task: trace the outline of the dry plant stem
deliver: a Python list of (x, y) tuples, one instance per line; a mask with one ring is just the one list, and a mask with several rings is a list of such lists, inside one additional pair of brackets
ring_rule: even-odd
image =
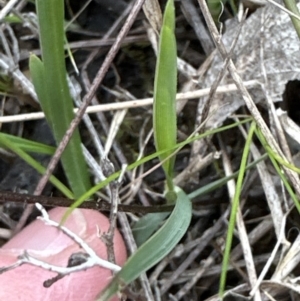
[[(99, 112), (95, 114), (97, 118), (106, 135), (108, 134), (109, 126), (103, 113), (101, 112)], [(114, 151), (121, 164), (127, 164), (126, 159), (119, 147), (117, 145), (116, 140), (113, 144)], [(88, 91), (89, 91), (91, 85), (89, 80), (88, 75), (86, 70), (83, 70), (81, 76), (83, 82), (85, 86), (85, 90)], [(98, 102), (96, 98), (94, 97), (92, 98), (92, 102), (94, 105), (98, 105)], [(100, 158), (104, 158), (105, 157), (105, 153), (103, 150), (103, 156), (100, 156)]]
[(179, 174), (175, 177), (173, 181), (175, 185), (179, 185), (189, 180), (191, 176), (200, 171), (211, 164), (214, 161), (220, 158), (221, 156), (221, 152), (212, 152), (203, 158), (201, 155), (197, 155), (193, 161)]
[[(141, 179), (145, 177), (151, 173), (159, 167), (173, 156), (177, 154), (181, 149), (182, 148), (178, 148), (178, 149), (174, 151), (174, 152), (154, 166), (134, 180), (131, 182), (136, 182), (141, 180)], [(206, 121), (209, 117), (207, 119), (203, 121), (203, 123), (198, 126), (194, 131), (194, 132), (190, 134), (190, 136), (186, 139), (189, 139), (193, 137), (195, 135), (201, 130), (204, 125)]]
[(111, 122), (110, 128), (109, 131), (105, 145), (105, 149), (104, 151), (106, 156), (108, 155), (111, 149), (113, 142), (117, 139), (115, 139), (117, 134), (124, 119), (126, 115), (128, 110), (127, 109), (116, 111)]
[[(4, 51), (9, 58), (14, 62), (14, 61), (19, 61), (14, 59), (16, 58), (17, 60), (17, 57), (12, 55), (10, 48), (8, 44), (8, 42), (5, 36), (4, 31), (5, 29), (9, 29), (10, 28), (8, 25), (2, 24), (0, 27), (0, 32), (1, 44), (3, 45)], [(10, 37), (12, 38), (13, 46), (12, 44), (12, 49), (16, 51), (14, 51), (14, 55), (15, 55), (17, 51), (18, 52), (20, 51), (13, 48), (18, 48), (18, 46), (14, 44), (17, 42), (15, 37), (13, 37), (14, 36), (10, 34)]]
[[(14, 202), (22, 204), (31, 204), (40, 203), (44, 206), (57, 207), (57, 206), (64, 207), (69, 207), (73, 204), (75, 200), (59, 197), (35, 196), (34, 195), (22, 194), (12, 192), (0, 191), (0, 204), (7, 202)], [(173, 211), (174, 205), (161, 205), (147, 206), (149, 207), (138, 205), (129, 205), (119, 204), (118, 210), (122, 212), (128, 212), (144, 214), (150, 213), (161, 212), (168, 212)], [(106, 201), (99, 199), (97, 200), (87, 200), (80, 205), (80, 208), (92, 209), (102, 211), (110, 211), (111, 204)]]
[(27, 204), (18, 222), (13, 230), (13, 235), (15, 235), (21, 231), (21, 230), (24, 226), (28, 218), (32, 212), (34, 208), (34, 205), (32, 204)]
[(21, 0), (18, 4), (14, 9), (15, 11), (19, 12), (26, 6), (28, 1), (26, 0)]
[[(211, 278), (211, 276), (215, 277), (219, 277), (222, 267), (220, 264), (215, 264), (215, 262), (213, 266), (212, 264), (208, 269), (204, 270), (204, 273), (196, 280), (202, 279), (207, 282), (211, 280), (214, 281), (215, 279), (208, 279), (204, 280), (204, 278), (210, 277)], [(179, 278), (175, 280), (174, 285), (183, 283), (190, 280), (192, 281), (199, 269), (200, 268), (196, 267), (188, 270), (181, 274)], [(265, 264), (268, 259), (270, 258), (271, 254), (272, 253), (264, 253), (266, 254), (255, 256), (253, 261), (257, 264)], [(243, 270), (245, 267), (245, 262), (243, 258), (242, 260), (236, 261), (235, 262), (235, 266), (239, 267), (238, 268)], [(274, 260), (275, 265), (276, 264), (278, 263), (280, 258), (279, 254), (277, 254)], [(166, 278), (170, 276), (172, 272), (164, 272), (164, 274), (163, 274)], [(230, 265), (229, 264), (228, 271), (234, 271), (234, 266)], [(214, 251), (218, 254), (220, 253), (215, 250)], [(181, 291), (180, 289), (177, 294)], [(186, 283), (187, 286), (189, 282)]]
[[(118, 215), (118, 219), (120, 223), (122, 231), (123, 236), (125, 240), (127, 247), (130, 253), (131, 254), (132, 254), (137, 250), (137, 246), (133, 236), (131, 228), (126, 215), (125, 213), (119, 213)], [(139, 278), (143, 290), (146, 298), (148, 298), (145, 300), (154, 300), (154, 298), (151, 289), (150, 283), (146, 274), (147, 273), (142, 273)]]
[[(270, 146), (276, 154), (286, 160), (286, 159), (266, 124), (247, 90), (244, 85), (232, 61), (230, 60), (228, 65), (228, 69), (231, 76), (236, 85), (240, 91), (247, 107), (248, 108), (267, 141)], [(220, 52), (224, 60), (229, 56), (219, 34), (217, 29), (211, 16), (206, 3), (204, 0), (198, 0), (199, 5), (201, 9), (207, 24), (217, 48)], [(298, 175), (294, 172), (287, 168), (283, 166), (283, 168), (294, 187), (298, 195), (300, 195), (300, 187)]]
[[(299, 250), (300, 244), (300, 236), (299, 233), (297, 237), (286, 253), (284, 257), (280, 261), (274, 274), (271, 279), (273, 280), (287, 282), (287, 277), (291, 277), (292, 275), (291, 274), (295, 268), (299, 264), (300, 258), (300, 254)], [(297, 282), (296, 278), (300, 279), (297, 276), (293, 282)]]
[[(110, 46), (115, 42), (115, 38), (110, 38), (104, 39), (103, 38), (99, 39), (83, 40), (75, 42), (70, 42), (69, 44), (69, 48), (73, 50), (80, 49), (85, 49), (96, 48), (93, 50), (97, 53), (99, 52), (99, 48)], [(147, 36), (144, 34), (141, 35), (129, 36), (125, 38), (124, 39), (121, 44), (123, 46), (128, 45), (134, 43), (138, 43), (147, 41)], [(38, 49), (30, 51), (30, 52), (25, 50), (20, 53), (20, 61), (27, 60), (30, 56), (32, 54), (39, 56), (41, 55), (41, 51)], [(64, 50), (67, 50), (67, 47), (65, 46)], [(22, 15), (19, 17), (22, 18)]]
[[(213, 83), (210, 90), (208, 97), (204, 106), (203, 109), (202, 113), (198, 122), (198, 124), (201, 124), (208, 116), (212, 101), (214, 96), (215, 96), (217, 89), (227, 70), (228, 65), (230, 60), (231, 60), (231, 56), (237, 43), (243, 24), (245, 20), (246, 14), (245, 14), (241, 23), (237, 31), (236, 37), (234, 39), (231, 46), (230, 50), (228, 54), (224, 60), (222, 68), (218, 74), (217, 77)], [(204, 131), (204, 128), (201, 130)]]
[[(264, 62), (265, 62), (264, 57), (264, 40), (265, 42), (264, 35), (264, 22), (261, 22), (262, 26), (261, 25), (260, 36), (260, 56), (261, 68), (264, 81), (264, 84), (261, 84), (261, 88), (266, 98), (266, 102), (268, 107), (270, 122), (270, 126), (272, 131), (272, 125), (274, 125), (276, 133), (275, 137), (277, 137), (284, 154), (288, 159), (291, 163), (292, 161), (293, 163), (291, 153), (283, 130), (275, 109), (274, 103), (271, 98), (269, 94), (269, 89), (265, 89), (269, 86), (267, 75), (267, 74)], [(273, 130), (273, 134), (275, 134), (274, 132)]]
[(299, 22), (300, 20), (300, 19), (299, 15), (298, 15), (294, 13), (289, 9), (288, 9), (281, 5), (277, 2), (272, 0), (266, 0), (269, 2), (273, 5), (277, 7), (281, 10), (285, 12), (292, 17), (298, 20)]
[(73, 133), (75, 129), (78, 125), (84, 114), (87, 107), (94, 96), (105, 75), (118, 51), (121, 45), (121, 42), (127, 34), (133, 23), (137, 15), (143, 4), (144, 0), (137, 0), (133, 8), (120, 32), (116, 38), (115, 42), (108, 53), (100, 69), (97, 74), (89, 91), (84, 98), (82, 106), (79, 109), (64, 137), (59, 144), (55, 153), (48, 165), (46, 173), (44, 174), (35, 190), (35, 195), (40, 195), (42, 192), (50, 176), (53, 172), (59, 160)]
[[(253, 245), (258, 241), (272, 229), (273, 225), (273, 223), (271, 219), (265, 219), (248, 234), (248, 238), (251, 245)], [(234, 261), (238, 259), (242, 256), (242, 249), (240, 244), (239, 244), (232, 250), (231, 255), (231, 260), (235, 260)]]
[(222, 228), (224, 225), (224, 218), (227, 218), (229, 210), (227, 210), (219, 219), (213, 226), (208, 229), (198, 238), (189, 244), (187, 244), (183, 249), (181, 245), (176, 247), (174, 251), (167, 257), (159, 263), (152, 274), (150, 279), (150, 283), (157, 281), (158, 276), (174, 257), (180, 257), (184, 252), (189, 254), (186, 258), (173, 273), (169, 279), (163, 284), (160, 290), (162, 294), (166, 293), (171, 286), (172, 286), (174, 282), (193, 262), (201, 253), (215, 236)]
[[(127, 160), (123, 154), (121, 149), (117, 141), (115, 139), (112, 146), (114, 150), (114, 152), (119, 161), (121, 165), (127, 164)], [(96, 116), (102, 127), (106, 135), (108, 135), (109, 130), (109, 126), (103, 113), (99, 111), (96, 115)], [(86, 70), (82, 70), (82, 79), (84, 83), (86, 90), (87, 91), (88, 91), (90, 87), (90, 83)], [(126, 171), (126, 174), (130, 180), (132, 178), (131, 173), (130, 171)], [(98, 102), (95, 96), (92, 100), (93, 105), (94, 104), (98, 104)], [(139, 195), (141, 200), (144, 199), (140, 196), (143, 194), (143, 190), (139, 190), (138, 193)], [(145, 205), (145, 204), (146, 203), (141, 203)], [(148, 204), (150, 203), (147, 204), (146, 205), (150, 205)]]
[[(181, 91), (183, 93), (195, 90), (195, 86), (199, 85), (204, 75), (207, 71), (213, 60), (214, 59), (217, 52), (213, 51), (205, 60), (198, 69), (197, 72), (197, 76), (196, 80), (192, 78), (185, 83), (182, 88)], [(186, 104), (188, 100), (189, 99), (182, 99), (176, 103), (176, 111), (178, 115), (181, 111), (182, 111)]]
[[(67, 30), (72, 23), (75, 23), (78, 18), (84, 11), (88, 7), (92, 0), (87, 0), (76, 13), (72, 15), (72, 17), (64, 27), (65, 30)], [(70, 4), (68, 0), (68, 2), (67, 1), (69, 7)]]
[(8, 240), (10, 239), (12, 235), (12, 231), (8, 229), (2, 228), (0, 228), (0, 238), (3, 239)]
[(0, 21), (2, 21), (13, 8), (17, 3), (20, 0), (9, 0), (11, 1), (7, 2), (5, 6), (1, 9), (0, 14)]
[(57, 222), (50, 220), (47, 212), (41, 205), (37, 203), (36, 206), (41, 212), (42, 213), (42, 217), (37, 217), (41, 220), (47, 225), (54, 227), (61, 230), (63, 233), (69, 237), (75, 242), (92, 258), (100, 265), (106, 268), (108, 268), (116, 272), (122, 269), (118, 266), (105, 260), (100, 259), (93, 249), (89, 247), (87, 243), (81, 238), (75, 234), (67, 228), (63, 226), (62, 226)]
[(14, 32), (11, 27), (12, 26), (6, 25), (5, 27), (11, 39), (11, 42), (10, 42), (13, 53), (13, 57), (15, 62), (18, 62), (19, 60), (20, 55), (20, 51), (17, 37), (15, 36)]
[[(239, 240), (240, 240), (243, 251), (245, 261), (249, 280), (251, 287), (253, 288), (257, 281), (257, 276), (254, 262), (253, 257), (251, 250), (251, 246), (249, 242), (247, 233), (240, 206), (239, 207), (237, 213), (236, 222), (238, 230), (239, 236)], [(223, 154), (222, 158), (225, 174), (226, 176), (230, 176), (233, 173), (231, 163), (226, 151), (225, 145), (221, 139), (219, 139), (219, 143)], [(228, 192), (232, 204), (232, 201), (236, 192), (236, 184), (234, 180), (229, 180), (227, 183)], [(262, 299), (259, 291), (257, 291), (254, 296), (254, 301), (261, 301)]]
[(122, 171), (120, 175), (118, 180), (116, 181), (111, 182), (109, 186), (110, 187), (111, 195), (110, 200), (111, 198), (111, 206), (109, 219), (110, 223), (108, 231), (102, 237), (105, 243), (107, 248), (108, 258), (109, 261), (115, 263), (114, 244), (113, 242), (117, 219), (118, 209), (118, 205), (120, 201), (119, 198), (119, 188), (121, 184), (123, 176), (127, 166), (125, 165), (126, 166), (122, 166)]
[(267, 90), (263, 84), (262, 83), (261, 88), (262, 90), (265, 95), (270, 117), (270, 124), (271, 124), (273, 120), (275, 131), (274, 135), (278, 138), (279, 143), (284, 154), (287, 158), (289, 161), (293, 163), (293, 161), (291, 153), (283, 128), (285, 126), (281, 119), (279, 119), (279, 117), (275, 108), (274, 103), (268, 94)]
[(114, 233), (116, 226), (117, 215), (118, 211), (119, 195), (119, 185), (120, 185), (119, 181), (114, 181), (108, 186), (110, 186), (111, 194), (111, 207), (109, 219), (110, 221), (110, 226), (107, 233), (104, 234), (103, 238), (107, 248), (108, 260), (111, 262), (115, 263), (114, 245), (113, 243)]
[[(163, 16), (162, 18), (162, 13), (158, 0), (145, 0), (145, 2), (143, 6), (143, 11), (147, 19), (154, 31), (157, 38), (159, 35), (160, 30), (161, 28), (162, 22)], [(154, 48), (156, 55), (157, 53), (157, 48), (156, 47)]]
[(190, 281), (185, 284), (176, 294), (175, 296), (176, 300), (181, 300), (184, 296), (188, 295), (187, 294), (192, 288), (196, 283), (204, 274), (208, 269), (209, 268), (214, 264), (216, 259), (217, 259), (218, 254), (215, 250), (213, 251), (212, 251), (208, 258), (205, 259), (203, 265), (201, 265), (201, 267), (197, 269), (196, 273), (191, 277)]
[(277, 253), (282, 242), (283, 241), (285, 241), (289, 244), (285, 237), (285, 230), (286, 220), (287, 214), (285, 214), (281, 226), (280, 236), (272, 252), (270, 257), (267, 262), (259, 276), (257, 282), (253, 288), (252, 286), (252, 289), (249, 295), (252, 296), (256, 293), (263, 280), (269, 269)]
[(70, 267), (62, 267), (49, 264), (33, 257), (25, 251), (22, 255), (20, 255), (17, 262), (9, 266), (4, 267), (0, 269), (0, 274), (7, 271), (15, 268), (25, 263), (40, 267), (47, 270), (58, 273), (58, 276), (55, 277), (44, 282), (44, 284), (48, 286), (52, 285), (54, 282), (71, 273), (82, 271), (95, 266), (100, 266), (111, 270), (115, 272), (121, 271), (119, 270), (122, 268), (117, 265), (102, 259), (96, 254), (92, 248), (90, 248), (86, 242), (74, 233), (67, 228), (59, 225), (60, 224), (49, 219), (49, 216), (45, 209), (39, 204), (37, 202), (36, 206), (42, 212), (42, 217), (39, 217), (45, 224), (53, 227), (57, 228), (79, 245), (86, 253), (84, 258), (86, 259), (84, 262), (76, 266)]
[(206, 55), (208, 56), (214, 49), (214, 45), (208, 32), (207, 31), (206, 27), (204, 25), (202, 20), (197, 12), (197, 10), (192, 0), (181, 0), (181, 4), (183, 9), (183, 12), (186, 17), (187, 21), (190, 23), (194, 30), (203, 48)]
[[(277, 116), (274, 118), (276, 130), (277, 135), (282, 149), (284, 153), (291, 163), (293, 160), (291, 153), (290, 148), (287, 141), (284, 131), (286, 129), (286, 125), (278, 112), (278, 110), (282, 110), (281, 109), (277, 109), (274, 114)], [(287, 114), (285, 111), (285, 115), (287, 116)]]
[[(101, 158), (104, 157), (104, 149), (98, 136), (98, 134), (90, 118), (86, 113), (83, 117), (83, 120), (89, 133), (99, 157)], [(72, 87), (71, 92), (71, 96), (72, 94), (76, 106), (80, 107), (82, 104), (80, 96), (81, 90), (81, 88), (77, 81), (73, 77), (72, 80), (68, 83), (70, 84), (68, 85)], [(103, 179), (104, 178), (100, 179), (103, 180)]]
[(10, 61), (8, 57), (2, 54), (0, 56), (0, 67), (5, 70), (11, 74), (13, 78), (21, 86), (23, 91), (27, 94), (37, 103), (38, 103), (37, 95), (36, 94), (33, 85), (25, 76), (19, 69), (17, 66), (8, 64), (8, 61)]
[[(140, 188), (142, 184), (142, 180), (140, 180), (140, 181), (132, 183), (132, 185), (127, 185), (127, 187), (120, 190), (122, 194), (122, 190), (127, 191), (126, 190), (128, 186), (128, 192), (125, 194), (123, 194), (121, 199), (123, 204), (129, 204), (133, 201), (136, 194), (139, 193), (141, 203), (146, 206), (150, 204), (146, 197), (145, 198), (144, 190), (140, 189)], [(145, 138), (145, 133), (146, 127), (149, 122), (150, 118), (146, 118), (143, 123), (143, 124), (139, 133), (139, 153), (136, 160), (138, 160), (142, 158), (143, 157), (146, 146), (151, 138), (153, 133), (153, 129), (151, 129), (148, 133), (146, 137)], [(138, 167), (132, 170), (132, 173), (131, 180), (134, 180), (136, 177), (139, 170), (139, 175), (143, 174), (144, 168), (142, 164), (138, 169)], [(140, 194), (141, 190), (143, 193), (143, 195)]]
[[(288, 116), (286, 111), (284, 111), (280, 108), (279, 107), (276, 111), (276, 113), (279, 118), (283, 128), (286, 133), (292, 141), (290, 141), (294, 143), (290, 146), (292, 147), (296, 147), (297, 149), (299, 148), (300, 134), (300, 129), (298, 125)], [(297, 158), (298, 157), (297, 154), (295, 159), (298, 161)]]
[[(119, 17), (110, 28), (99, 42), (107, 42), (107, 41), (112, 34), (120, 27), (121, 23), (123, 20), (129, 13), (132, 8), (133, 4), (133, 1), (132, 3), (127, 6), (127, 7), (122, 13)], [(87, 68), (88, 66), (97, 55), (99, 53), (99, 49), (100, 45), (98, 45), (97, 49), (91, 52), (91, 53), (88, 57), (83, 65), (82, 70), (82, 72), (88, 79), (87, 74)], [(108, 45), (112, 45), (114, 43), (115, 39), (111, 39), (111, 43)], [(84, 44), (81, 44), (79, 48), (87, 47)], [(72, 50), (71, 42), (69, 46)], [(129, 38), (129, 37), (123, 39), (123, 41)]]
[[(140, 99), (122, 102), (118, 103), (104, 104), (96, 104), (92, 106), (87, 107), (86, 113), (95, 113), (107, 111), (111, 111), (149, 106), (153, 104), (153, 98), (146, 98), (144, 99)], [(0, 116), (0, 122), (3, 123), (25, 121), (41, 119), (45, 118), (44, 112), (36, 112), (34, 113), (23, 114), (8, 116)], [(185, 101), (187, 99), (193, 99), (208, 95), (211, 89), (212, 88), (205, 88), (197, 90), (177, 94), (176, 97), (177, 100)], [(235, 84), (228, 84), (217, 88), (216, 94), (221, 94), (238, 90)], [(244, 82), (245, 87), (249, 87), (250, 88), (259, 85), (259, 82), (256, 80), (252, 80)], [(78, 114), (79, 109), (75, 108), (74, 113)], [(182, 110), (182, 105), (179, 101), (179, 106)], [(180, 111), (178, 108), (176, 112)], [(1, 65), (1, 59), (0, 62)]]
[(10, 228), (8, 229), (14, 229), (16, 225), (16, 222), (13, 220), (7, 215), (3, 212), (3, 206), (1, 206), (0, 211), (0, 221), (4, 224)]
[[(85, 159), (87, 163), (95, 177), (97, 182), (105, 180), (106, 178), (103, 174), (102, 170), (99, 164), (98, 163), (88, 150), (82, 143), (81, 145)], [(109, 194), (109, 190), (106, 189), (108, 196)]]

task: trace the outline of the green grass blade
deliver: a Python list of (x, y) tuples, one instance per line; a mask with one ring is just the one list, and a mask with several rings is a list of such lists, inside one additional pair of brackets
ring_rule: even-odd
[(256, 129), (256, 134), (266, 151), (277, 173), (280, 177), (285, 187), (293, 201), (299, 213), (300, 213), (300, 205), (299, 200), (297, 196), (293, 190), (285, 174), (282, 170), (279, 165), (280, 164), (300, 174), (300, 169), (293, 165), (288, 163), (284, 159), (279, 156), (271, 149), (266, 140), (259, 129)]
[[(145, 215), (138, 220), (134, 225), (132, 229), (135, 240), (138, 246), (139, 246), (147, 240), (160, 226), (160, 225), (168, 215), (170, 213), (163, 212), (159, 213), (150, 213)], [(211, 192), (216, 190), (224, 185), (230, 180), (235, 178), (239, 175), (239, 171), (235, 171), (232, 175), (228, 176), (222, 178), (209, 183), (206, 185), (188, 194), (188, 198), (192, 201), (193, 198), (199, 197), (207, 194)], [(248, 165), (247, 165), (245, 169), (246, 171), (250, 169), (255, 167), (259, 162), (268, 158), (268, 154), (266, 153), (259, 158), (259, 159), (254, 161)]]
[(117, 293), (119, 286), (127, 285), (136, 279), (139, 275), (152, 267), (170, 253), (175, 246), (176, 246), (188, 229), (191, 220), (192, 212), (191, 203), (187, 196), (180, 188), (176, 187), (175, 190), (178, 195), (174, 209), (170, 216), (161, 228), (146, 242), (129, 258), (121, 270), (114, 278), (108, 287), (104, 291), (101, 296), (99, 296), (98, 301), (102, 301), (107, 300)]
[(145, 215), (138, 220), (134, 225), (132, 229), (133, 235), (136, 243), (138, 247), (148, 240), (149, 237), (159, 228), (160, 228), (162, 223), (165, 219), (170, 213), (168, 212), (158, 212), (156, 213), (150, 213)]
[[(36, 2), (40, 33), (40, 41), (42, 52), (42, 62), (36, 57), (31, 57), (30, 64), (30, 68), (34, 84), (43, 110), (54, 135), (56, 142), (60, 142), (69, 126), (74, 116), (73, 111), (73, 105), (67, 82), (64, 54), (64, 2), (60, 0), (37, 0)], [(62, 164), (71, 187), (76, 197), (80, 196), (90, 188), (90, 182), (88, 173), (88, 169), (85, 163), (81, 148), (80, 136), (77, 129), (73, 135), (65, 151), (62, 156)]]
[[(216, 133), (219, 133), (223, 131), (231, 129), (241, 124), (247, 123), (253, 119), (251, 117), (246, 119), (238, 122), (205, 132), (205, 133), (195, 136), (175, 145), (175, 146), (169, 149), (159, 151), (145, 157), (129, 165), (129, 166), (125, 169), (129, 171), (157, 157), (162, 155), (167, 152), (173, 152), (177, 150), (194, 141), (207, 137)], [(112, 181), (117, 179), (120, 175), (121, 171), (118, 171), (111, 175), (105, 180), (97, 184), (90, 189), (79, 197), (66, 212), (62, 219), (61, 223), (63, 223), (72, 211), (79, 206), (86, 200), (90, 198), (98, 191), (103, 188), (107, 185)]]
[[(29, 140), (19, 137), (3, 133), (0, 133), (0, 136), (3, 136), (10, 140), (12, 143), (21, 149), (26, 152), (31, 152), (35, 153), (53, 155), (55, 151), (55, 147), (50, 146), (45, 144)], [(2, 144), (0, 139), (0, 147), (6, 148), (4, 144)]]
[[(232, 175), (224, 177), (220, 179), (211, 182), (202, 187), (199, 188), (188, 194), (189, 198), (192, 199), (209, 193), (216, 190), (217, 189), (224, 185), (230, 180), (235, 178), (239, 175), (239, 171), (235, 171), (237, 172), (232, 173)], [(266, 153), (263, 155), (258, 159), (249, 164), (246, 168), (246, 171), (252, 168), (253, 168), (260, 162), (268, 157)]]
[[(8, 138), (4, 135), (0, 135), (0, 143), (15, 153), (26, 162), (31, 166), (37, 170), (40, 174), (44, 174), (46, 170), (40, 163), (35, 160), (29, 155), (16, 145)], [(50, 177), (50, 182), (62, 192), (66, 197), (71, 199), (74, 198), (74, 194), (63, 184), (56, 178), (53, 176)]]
[[(292, 0), (284, 0), (285, 7), (290, 11), (294, 13), (296, 15), (300, 17), (300, 15), (299, 10), (297, 6), (296, 1)], [(300, 39), (300, 21), (296, 18), (292, 16), (291, 15), (291, 19), (298, 36)]]
[(252, 122), (245, 145), (243, 152), (239, 173), (236, 186), (236, 189), (232, 205), (230, 217), (226, 241), (222, 266), (221, 278), (220, 281), (219, 294), (222, 299), (225, 289), (227, 274), (232, 243), (237, 212), (238, 210), (240, 196), (244, 177), (245, 174), (247, 161), (253, 136), (256, 126), (255, 122)]
[[(155, 77), (154, 88), (153, 118), (154, 138), (157, 151), (172, 148), (176, 143), (177, 126), (176, 123), (176, 97), (177, 75), (177, 58), (176, 41), (174, 32), (175, 26), (175, 15), (174, 0), (168, 0), (166, 5), (160, 37), (158, 54)], [(163, 164), (163, 168), (167, 179), (168, 191), (173, 192), (173, 172), (175, 160), (175, 157), (172, 157)], [(163, 160), (171, 154), (171, 152), (160, 155), (160, 160)]]

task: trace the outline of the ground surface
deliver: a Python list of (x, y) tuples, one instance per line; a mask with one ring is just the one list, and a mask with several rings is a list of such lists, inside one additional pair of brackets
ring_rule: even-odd
[[(185, 147), (176, 156), (176, 184), (189, 193), (193, 203), (193, 218), (189, 230), (175, 250), (148, 273), (143, 285), (138, 281), (133, 289), (143, 296), (147, 287), (151, 287), (153, 296), (147, 300), (217, 300), (223, 254), (230, 209), (230, 202), (234, 196), (235, 182), (225, 181), (204, 193), (200, 189), (238, 170), (245, 142), (244, 134), (248, 126), (226, 131)], [(299, 276), (298, 239), (299, 215), (289, 199), (272, 164), (267, 159), (246, 172), (240, 202), (240, 210), (230, 258), (226, 288), (232, 292), (225, 300), (244, 300), (242, 296), (247, 297), (270, 258), (272, 259), (260, 289), (254, 296), (255, 300), (300, 300), (298, 283), (291, 280)], [(287, 81), (297, 79), (300, 67), (299, 44), (297, 36), (287, 15), (269, 6), (265, 9), (259, 9), (247, 18), (236, 46), (232, 51), (231, 58), (265, 121), (277, 136), (278, 131), (273, 103), (281, 102)], [(112, 103), (152, 97), (155, 65), (155, 55), (149, 37), (150, 26), (142, 11), (130, 31), (98, 91), (93, 103)], [(95, 0), (81, 13), (67, 35), (79, 71), (77, 75), (69, 59), (67, 63), (69, 74), (82, 89), (81, 96), (85, 94), (120, 29), (118, 25), (110, 32), (119, 19), (123, 22), (122, 14), (130, 4), (123, 0), (113, 1)], [(189, 0), (176, 2), (178, 55), (183, 61), (178, 74), (178, 92), (188, 92), (204, 88), (211, 88), (224, 67), (224, 59), (218, 56), (204, 21), (197, 2)], [(102, 144), (116, 170), (135, 161), (138, 157), (154, 152), (153, 138), (150, 134), (152, 126), (152, 106), (143, 106), (122, 111), (106, 111), (91, 115), (91, 121), (97, 133), (96, 139)], [(234, 87), (225, 86), (225, 93), (212, 96), (211, 101), (207, 96), (180, 102), (178, 108), (178, 141), (183, 141), (208, 117), (203, 131), (232, 123), (232, 116), (251, 115), (240, 92)], [(159, 167), (144, 178), (138, 177), (157, 164), (159, 160), (154, 160), (135, 170), (125, 174), (120, 192), (121, 204), (157, 205), (163, 204), (164, 174)], [(39, 179), (38, 174), (20, 159), (3, 152), (0, 159), (0, 190), (33, 193)], [(39, 53), (37, 38), (32, 26), (26, 27), (19, 24), (1, 27), (2, 39), (19, 47), (15, 62), (25, 74), (28, 69), (28, 57), (30, 52)], [(10, 79), (11, 70), (3, 70), (3, 81), (10, 86), (10, 95), (2, 98), (3, 115), (11, 115), (41, 110), (38, 106), (15, 81)], [(48, 144), (55, 144), (44, 120), (38, 121), (2, 123), (1, 131)], [(2, 208), (1, 227), (13, 229), (24, 208), (7, 202)], [(80, 127), (83, 143), (99, 163), (101, 157), (87, 126), (82, 122)], [(231, 21), (223, 25), (224, 35), (223, 39), (228, 51), (238, 31), (237, 21)], [(66, 19), (70, 20), (86, 2), (67, 0), (66, 5)], [(249, 163), (258, 159), (266, 152), (257, 139), (253, 139), (257, 149), (252, 148)], [(295, 81), (291, 83), (285, 93), (286, 98), (298, 100), (299, 83)], [(134, 211), (126, 216), (131, 227), (143, 215)], [(232, 76), (227, 73), (217, 86), (233, 84)], [(284, 242), (284, 232), (288, 241), (286, 250), (280, 246), (277, 252), (272, 253), (278, 241)], [(21, 14), (33, 11), (33, 5), (27, 4), (18, 8)], [(288, 107), (291, 116), (297, 123), (297, 105)], [(50, 186), (44, 191), (44, 195), (61, 195)], [(39, 155), (35, 157), (46, 166), (48, 157)], [(100, 179), (91, 170), (91, 176), (96, 183)], [(294, 242), (295, 253), (287, 253)], [(62, 171), (57, 169), (57, 176), (64, 179)], [(205, 117), (206, 103), (211, 110)], [(3, 56), (8, 57), (4, 46), (2, 46)], [(125, 220), (119, 222), (121, 232)], [(127, 241), (129, 251), (134, 247)], [(226, 9), (226, 19), (231, 13)], [(100, 195), (105, 198), (106, 190)], [(296, 150), (292, 149), (292, 155), (296, 154)]]

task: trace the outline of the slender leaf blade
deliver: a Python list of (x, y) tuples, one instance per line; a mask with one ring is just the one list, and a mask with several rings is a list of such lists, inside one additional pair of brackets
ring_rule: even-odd
[[(153, 120), (154, 135), (155, 143), (157, 151), (172, 148), (176, 143), (176, 136), (177, 132), (176, 121), (176, 98), (177, 76), (177, 59), (176, 40), (174, 32), (175, 26), (175, 15), (174, 0), (168, 0), (165, 10), (162, 28), (161, 30), (158, 55), (156, 69), (154, 87)], [(173, 172), (175, 160), (174, 156), (163, 164), (163, 168), (165, 172), (169, 191), (173, 191)], [(161, 161), (170, 156), (172, 152), (167, 152), (160, 156)]]
[[(53, 155), (55, 151), (55, 147), (51, 146), (41, 143), (33, 141), (23, 138), (3, 133), (0, 133), (0, 136), (3, 136), (10, 140), (13, 143), (24, 151), (26, 152), (30, 152), (42, 154)], [(5, 145), (1, 144), (1, 139), (0, 142), (0, 147), (4, 147), (5, 149)]]
[[(1, 144), (15, 153), (27, 163), (35, 169), (41, 174), (44, 174), (46, 170), (44, 166), (43, 166), (28, 154), (24, 151), (6, 136), (4, 135), (0, 135), (0, 144)], [(74, 194), (62, 183), (55, 177), (51, 176), (49, 180), (56, 187), (68, 198), (72, 199), (74, 198)]]
[(121, 270), (114, 278), (110, 284), (98, 298), (97, 301), (103, 301), (107, 300), (117, 293), (119, 286), (127, 285), (136, 279), (139, 275), (152, 267), (171, 252), (181, 239), (188, 229), (192, 215), (192, 208), (191, 203), (187, 195), (179, 188), (175, 186), (175, 190), (178, 195), (174, 209), (169, 217), (161, 228), (146, 242), (129, 258)]
[[(54, 136), (57, 143), (61, 141), (74, 116), (73, 111), (73, 105), (67, 81), (67, 77), (64, 54), (64, 2), (60, 0), (37, 0), (36, 2), (40, 33), (40, 38), (42, 53), (42, 62), (37, 63), (38, 59), (33, 57), (31, 64), (31, 71), (34, 83), (40, 102), (49, 124), (53, 131)], [(88, 169), (83, 156), (80, 138), (78, 129), (73, 135), (62, 156), (62, 164), (71, 187), (76, 197), (80, 196), (90, 188), (90, 183)], [(41, 80), (37, 77), (41, 75)]]
[(133, 235), (136, 243), (138, 247), (140, 246), (159, 228), (166, 218), (170, 213), (171, 212), (159, 212), (155, 213), (150, 213), (145, 215), (138, 220), (134, 225), (132, 229)]

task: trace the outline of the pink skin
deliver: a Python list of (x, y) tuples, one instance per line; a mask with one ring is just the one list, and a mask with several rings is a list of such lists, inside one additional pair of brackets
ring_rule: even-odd
[[(49, 288), (43, 288), (43, 282), (57, 275), (54, 273), (37, 267), (26, 264), (21, 266), (0, 275), (0, 300), (21, 301), (34, 301), (38, 300), (49, 301), (94, 301), (96, 297), (109, 282), (112, 276), (111, 271), (98, 267), (94, 267), (84, 271), (71, 274), (56, 282)], [(27, 250), (29, 254), (48, 263), (60, 266), (66, 266), (69, 258), (71, 254), (81, 251), (77, 244), (64, 234), (54, 227), (46, 226), (43, 222), (36, 220), (24, 229), (3, 246), (0, 250), (0, 267), (6, 266), (17, 261), (17, 256)], [(101, 258), (106, 259), (107, 255), (106, 246), (98, 236), (98, 228), (101, 233), (107, 232), (109, 225), (109, 221), (104, 215), (96, 211), (83, 209), (76, 209), (68, 219), (64, 225), (85, 240), (85, 241)], [(114, 239), (116, 262), (119, 265), (123, 265), (126, 260), (126, 250), (123, 239), (117, 230)], [(50, 218), (59, 222), (66, 209), (64, 208), (55, 208), (49, 212)], [(120, 298), (114, 297), (111, 301), (116, 301)]]

